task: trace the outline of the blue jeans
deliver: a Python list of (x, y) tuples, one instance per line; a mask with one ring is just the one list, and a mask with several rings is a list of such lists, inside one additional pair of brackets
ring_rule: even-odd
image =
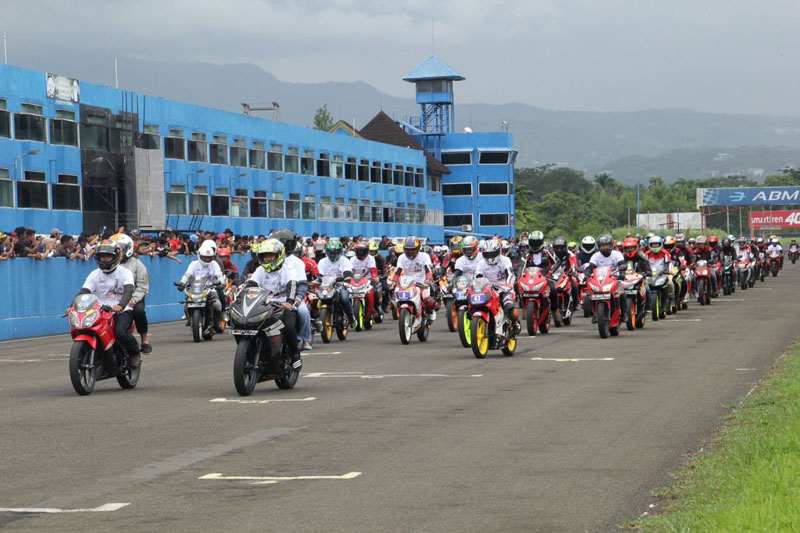
[(301, 302), (297, 308), (299, 332), (300, 339), (304, 342), (312, 342), (312, 333), (310, 315), (309, 310), (305, 302)]
[(340, 300), (343, 308), (348, 318), (348, 319), (354, 316), (354, 313), (350, 296), (349, 291), (343, 288), (342, 287), (339, 291)]

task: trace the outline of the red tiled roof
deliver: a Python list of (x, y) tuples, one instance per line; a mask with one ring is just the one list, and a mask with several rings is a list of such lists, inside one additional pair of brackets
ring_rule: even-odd
[(390, 117), (385, 112), (381, 111), (358, 132), (362, 138), (374, 141), (424, 151), (426, 158), (428, 171), (443, 174), (450, 174), (450, 170), (427, 151), (410, 135)]

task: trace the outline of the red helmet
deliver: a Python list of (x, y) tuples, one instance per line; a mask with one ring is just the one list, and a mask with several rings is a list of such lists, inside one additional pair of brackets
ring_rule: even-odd
[(224, 247), (219, 249), (218, 254), (217, 254), (220, 259), (226, 260), (230, 259), (231, 255), (231, 251), (227, 248)]
[(623, 240), (622, 247), (624, 255), (626, 258), (631, 260), (635, 258), (638, 252), (639, 248), (639, 243), (637, 239), (632, 237), (628, 237)]
[(719, 245), (719, 240), (717, 236), (715, 235), (710, 235), (708, 239), (708, 244), (713, 248), (717, 247), (718, 243)]

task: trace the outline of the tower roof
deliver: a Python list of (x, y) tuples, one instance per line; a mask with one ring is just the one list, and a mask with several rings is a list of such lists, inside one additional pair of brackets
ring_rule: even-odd
[(443, 61), (434, 55), (432, 55), (416, 67), (402, 79), (405, 81), (412, 82), (416, 81), (434, 79), (459, 80), (466, 79), (458, 73)]

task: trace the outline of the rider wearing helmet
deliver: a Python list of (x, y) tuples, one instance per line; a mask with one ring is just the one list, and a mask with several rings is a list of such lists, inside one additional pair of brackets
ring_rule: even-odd
[[(335, 276), (338, 281), (349, 281), (353, 274), (353, 269), (349, 259), (343, 256), (343, 246), (341, 242), (337, 240), (331, 240), (327, 245), (325, 250), (326, 256), (322, 260), (318, 262), (318, 268), (320, 276)], [(343, 285), (338, 290), (340, 301), (352, 328), (356, 327), (356, 319), (354, 314), (349, 292)]]
[(404, 275), (412, 278), (417, 283), (426, 284), (422, 291), (422, 298), (427, 309), (432, 312), (433, 319), (435, 319), (435, 311), (438, 307), (438, 303), (431, 297), (431, 284), (433, 280), (431, 259), (427, 253), (420, 251), (421, 243), (419, 239), (415, 236), (408, 236), (403, 243), (404, 253), (398, 259), (393, 281), (395, 283)]
[[(652, 270), (650, 262), (646, 254), (650, 251), (649, 247), (646, 251), (640, 249), (639, 240), (633, 237), (628, 237), (623, 240), (622, 245), (624, 261), (633, 265), (634, 269), (638, 272), (647, 277), (652, 276)], [(650, 294), (651, 292), (649, 283), (645, 283), (646, 294), (647, 298), (645, 304), (647, 310), (650, 310)]]
[(122, 234), (118, 234), (116, 241), (120, 248), (121, 254), (121, 265), (132, 273), (134, 278), (134, 291), (129, 304), (132, 308), (132, 316), (138, 332), (141, 338), (141, 352), (148, 354), (152, 352), (152, 347), (148, 342), (148, 323), (145, 308), (145, 297), (149, 291), (149, 280), (147, 270), (144, 264), (138, 258), (133, 257), (134, 247), (134, 242), (128, 235)]
[(663, 248), (672, 256), (675, 249), (676, 243), (675, 237), (671, 235), (667, 235), (664, 239), (663, 244)]
[(778, 260), (779, 269), (782, 269), (783, 265), (783, 250), (779, 240), (775, 235), (770, 241), (766, 251), (767, 255), (769, 255), (776, 251), (779, 255)]
[[(288, 228), (280, 228), (272, 231), (267, 238), (278, 240), (283, 246), (285, 267), (293, 271), (292, 279), (296, 281), (301, 286), (303, 298), (307, 292), (308, 286), (308, 274), (309, 266), (304, 260), (297, 256), (298, 244), (298, 237), (295, 231)], [(302, 350), (311, 350), (313, 337), (310, 310), (302, 297), (296, 307), (299, 332), (300, 337), (303, 343)], [(311, 269), (312, 271), (316, 269), (316, 263)]]
[(379, 252), (380, 250), (378, 242), (372, 241), (369, 245), (369, 255), (374, 258), (378, 274), (381, 289), (379, 293), (378, 293), (381, 299), (381, 311), (385, 313), (388, 308), (389, 294), (389, 290), (386, 278), (388, 271), (387, 262), (383, 255)]
[(740, 236), (737, 241), (737, 257), (742, 258), (752, 259), (758, 251), (751, 248), (745, 236)]
[(286, 264), (286, 252), (283, 244), (277, 238), (269, 238), (259, 244), (256, 252), (261, 266), (246, 283), (244, 287), (258, 287), (270, 292), (276, 297), (286, 297), (283, 306), (284, 311), (281, 320), (284, 325), (281, 334), (292, 361), (293, 368), (298, 371), (302, 368), (297, 330), (298, 326), (298, 315), (296, 309), (302, 302), (307, 289), (307, 284), (305, 276)]
[[(522, 268), (536, 267), (541, 268), (545, 275), (549, 275), (556, 260), (554, 253), (549, 247), (545, 246), (543, 233), (540, 231), (532, 231), (528, 239), (529, 253)], [(551, 286), (551, 297), (555, 291)]]
[(516, 277), (513, 271), (511, 261), (506, 255), (502, 254), (502, 243), (497, 239), (492, 239), (485, 242), (482, 248), (482, 257), (477, 266), (475, 273), (476, 277), (485, 277), (493, 284), (502, 285), (503, 289), (507, 288), (509, 290), (498, 290), (505, 314), (511, 317), (516, 331), (520, 331), (519, 314), (516, 308), (515, 293), (513, 287)]
[(370, 246), (367, 242), (362, 240), (355, 246), (355, 256), (350, 260), (354, 274), (359, 274), (370, 278), (373, 289), (367, 296), (370, 301), (368, 303), (368, 309), (375, 309), (380, 307), (376, 305), (376, 296), (380, 296), (381, 287), (379, 283), (377, 264), (374, 257), (370, 253)]
[(674, 251), (670, 253), (671, 257), (677, 262), (680, 263), (681, 259), (685, 260), (687, 268), (691, 268), (694, 264), (695, 260), (693, 251), (687, 244), (685, 234), (679, 233), (675, 235), (675, 244)]
[(127, 333), (133, 321), (132, 307), (130, 302), (135, 290), (135, 279), (131, 271), (125, 268), (118, 268), (122, 258), (122, 252), (118, 244), (110, 240), (103, 240), (96, 246), (94, 255), (98, 268), (92, 271), (87, 277), (78, 295), (85, 294), (95, 294), (100, 305), (109, 306), (116, 315), (114, 330), (115, 338), (127, 353), (133, 366), (137, 366), (140, 361), (140, 348), (134, 337)]
[(719, 257), (718, 252), (709, 245), (709, 240), (703, 235), (697, 237), (696, 244), (696, 249), (695, 260), (706, 260), (710, 268), (709, 268), (711, 280), (711, 287), (713, 287), (715, 295), (718, 291), (719, 287), (715, 268), (719, 261)]
[(234, 283), (235, 283), (238, 277), (238, 266), (231, 261), (231, 253), (230, 249), (226, 247), (219, 248), (218, 255), (217, 253), (218, 258), (222, 260), (222, 267), (223, 271), (228, 278)]
[(585, 270), (587, 277), (590, 277), (593, 270), (598, 267), (607, 267), (612, 269), (617, 269), (621, 263), (625, 263), (623, 254), (614, 248), (614, 240), (612, 236), (608, 234), (603, 234), (597, 240), (597, 247), (598, 251), (593, 254)]
[(712, 234), (708, 238), (708, 245), (712, 251), (714, 251), (718, 256), (719, 252), (719, 240), (717, 236)]
[(473, 236), (466, 236), (462, 242), (462, 256), (456, 260), (454, 273), (456, 278), (463, 274), (470, 276), (474, 276), (478, 263), (482, 257), (479, 251), (479, 244), (477, 238)]
[(328, 243), (325, 239), (319, 238), (314, 243), (314, 259), (317, 264), (326, 256), (326, 247)]
[[(576, 257), (569, 249), (569, 245), (564, 237), (554, 237), (552, 244), (552, 248), (556, 259), (553, 269), (563, 268), (566, 274), (572, 278), (578, 266)], [(571, 278), (571, 296), (570, 313), (575, 310), (579, 297), (578, 284)]]
[(590, 236), (585, 236), (581, 241), (576, 257), (578, 265), (586, 265), (597, 250), (595, 237)]
[[(219, 291), (224, 281), (224, 277), (220, 265), (216, 260), (217, 252), (217, 248), (211, 240), (205, 240), (197, 251), (198, 258), (189, 265), (180, 282), (177, 290), (182, 291), (188, 281), (190, 276), (202, 278), (213, 285), (216, 290), (209, 291), (208, 298), (214, 313), (212, 324), (208, 326), (205, 333), (209, 335), (216, 331), (221, 334), (222, 330), (220, 323), (221, 314), (223, 309), (221, 303)], [(189, 318), (187, 314), (187, 325), (191, 325), (188, 321)]]

